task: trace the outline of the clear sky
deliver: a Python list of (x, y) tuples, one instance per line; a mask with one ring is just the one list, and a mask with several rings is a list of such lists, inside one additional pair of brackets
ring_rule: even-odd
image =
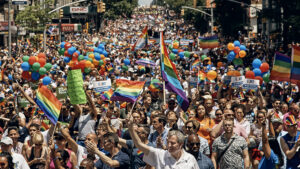
[(151, 4), (152, 0), (139, 0), (139, 5), (144, 5), (149, 6)]

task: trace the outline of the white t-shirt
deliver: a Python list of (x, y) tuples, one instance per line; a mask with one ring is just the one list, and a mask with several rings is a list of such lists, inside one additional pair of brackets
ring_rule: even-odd
[(12, 155), (14, 166), (15, 169), (30, 169), (30, 168), (27, 163), (23, 156), (21, 154), (13, 153), (12, 153)]
[(144, 161), (148, 164), (155, 167), (157, 169), (199, 169), (198, 163), (197, 162), (193, 155), (192, 155), (188, 153), (184, 150), (182, 150), (183, 152), (179, 160), (177, 161), (175, 160), (167, 150), (158, 149), (156, 148), (150, 147), (150, 149), (149, 153), (144, 155), (143, 160)]
[[(78, 145), (77, 152), (76, 156), (77, 155), (78, 164), (77, 162), (77, 168), (83, 160), (87, 158), (88, 153), (86, 148), (82, 146)], [(95, 158), (96, 156), (96, 161), (100, 158), (96, 155)]]

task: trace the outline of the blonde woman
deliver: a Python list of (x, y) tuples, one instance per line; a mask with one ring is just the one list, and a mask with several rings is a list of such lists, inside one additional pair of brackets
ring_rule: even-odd
[(44, 139), (42, 133), (40, 132), (38, 132), (34, 134), (32, 140), (33, 146), (28, 148), (26, 151), (26, 159), (31, 169), (48, 169), (50, 158), (49, 152), (47, 146), (42, 143), (44, 143)]

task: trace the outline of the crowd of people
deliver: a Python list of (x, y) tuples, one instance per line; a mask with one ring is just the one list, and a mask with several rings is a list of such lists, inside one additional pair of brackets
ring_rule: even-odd
[[(286, 82), (270, 81), (259, 86), (257, 91), (244, 91), (240, 89), (234, 89), (224, 83), (224, 77), (229, 70), (237, 70), (242, 74), (251, 68), (252, 59), (258, 58), (272, 64), (275, 51), (280, 50), (267, 48), (264, 43), (246, 42), (242, 35), (237, 39), (247, 45), (247, 54), (242, 65), (235, 65), (227, 61), (226, 57), (227, 53), (226, 44), (234, 39), (220, 36), (220, 47), (213, 49), (201, 49), (197, 43), (199, 34), (192, 26), (181, 19), (167, 14), (164, 9), (155, 10), (152, 14), (135, 13), (131, 19), (125, 18), (105, 22), (100, 32), (89, 34), (65, 34), (65, 41), (71, 43), (84, 55), (91, 50), (87, 43), (92, 41), (94, 46), (104, 43), (108, 55), (105, 59), (106, 66), (113, 67), (113, 71), (101, 71), (99, 67), (93, 68), (91, 72), (84, 76), (84, 90), (89, 103), (79, 105), (70, 103), (68, 96), (60, 99), (62, 106), (57, 124), (46, 124), (47, 118), (42, 112), (37, 111), (38, 107), (34, 99), (36, 95), (36, 90), (41, 81), (29, 81), (22, 77), (21, 65), (23, 55), (34, 56), (41, 52), (46, 54), (47, 61), (53, 65), (48, 75), (53, 80), (48, 87), (56, 96), (59, 88), (67, 86), (67, 77), (70, 66), (64, 62), (64, 57), (58, 53), (60, 42), (48, 39), (46, 51), (36, 48), (24, 41), (13, 47), (12, 58), (8, 57), (6, 47), (1, 51), (1, 73), (0, 146), (0, 169), (25, 169), (29, 168), (36, 169), (48, 168), (69, 169), (73, 168), (88, 169), (99, 168), (142, 169), (158, 168), (229, 169), (253, 168), (266, 169), (272, 168), (293, 169), (300, 168), (300, 138), (299, 89), (297, 85)], [(159, 31), (164, 31), (164, 39), (172, 41), (183, 39), (195, 40), (184, 49), (190, 51), (189, 57), (181, 57), (177, 55), (173, 61), (176, 67), (181, 84), (189, 100), (189, 107), (187, 111), (183, 111), (178, 103), (176, 94), (162, 89), (154, 91), (145, 86), (136, 103), (113, 101), (105, 100), (93, 89), (93, 82), (110, 79), (114, 89), (116, 79), (126, 79), (134, 81), (143, 81), (147, 78), (163, 81), (161, 77)], [(218, 73), (217, 79), (194, 85), (198, 72), (190, 66), (200, 57), (201, 63), (199, 70), (207, 71), (207, 65)], [(131, 51), (132, 47), (147, 24), (151, 43), (143, 48)], [(158, 66), (154, 67), (146, 67), (142, 71), (136, 62), (142, 58), (151, 60)], [(124, 69), (124, 59), (130, 59), (129, 69)], [(201, 60), (202, 55), (208, 56)], [(291, 102), (286, 98), (293, 98)], [(222, 62), (221, 66), (216, 64)]]

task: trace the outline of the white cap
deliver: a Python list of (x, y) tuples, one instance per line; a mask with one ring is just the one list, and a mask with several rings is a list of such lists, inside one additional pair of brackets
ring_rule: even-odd
[(0, 143), (6, 144), (7, 145), (11, 145), (9, 144), (13, 145), (13, 142), (11, 138), (9, 137), (4, 137), (2, 138)]

